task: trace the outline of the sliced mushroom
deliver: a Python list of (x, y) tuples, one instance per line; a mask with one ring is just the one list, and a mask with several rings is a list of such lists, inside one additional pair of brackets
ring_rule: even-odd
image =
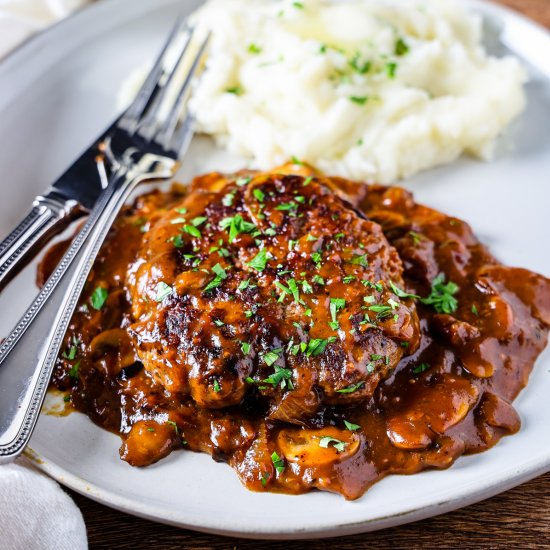
[(387, 430), (387, 434), (392, 444), (396, 447), (406, 450), (420, 450), (428, 448), (431, 445), (433, 433), (427, 429), (427, 426), (422, 422), (409, 421), (401, 417), (394, 417), (388, 421)]
[(521, 421), (518, 414), (512, 405), (497, 395), (489, 392), (484, 394), (480, 409), (480, 413), (489, 425), (494, 427), (501, 428), (510, 433), (515, 433), (520, 429)]
[(121, 458), (133, 466), (146, 466), (156, 462), (170, 453), (178, 439), (174, 424), (165, 423), (161, 424), (152, 420), (142, 420), (133, 425), (131, 430), (120, 448), (120, 454)]
[(130, 337), (126, 330), (121, 328), (107, 330), (102, 332), (92, 339), (90, 346), (91, 357), (96, 360), (103, 358), (108, 355), (114, 358), (115, 368), (115, 375), (119, 374), (121, 370), (134, 364), (138, 361), (138, 357), (135, 351)]
[(431, 443), (435, 435), (442, 435), (449, 429), (463, 420), (478, 400), (478, 388), (468, 380), (450, 375), (444, 375), (444, 379), (436, 385), (423, 388), (415, 395), (411, 404), (401, 412), (388, 419), (387, 426), (387, 435), (393, 445), (399, 448), (409, 450), (418, 450), (427, 448)]
[(291, 462), (307, 467), (316, 467), (338, 462), (355, 454), (359, 450), (361, 439), (357, 433), (338, 429), (333, 426), (321, 429), (285, 429), (280, 432), (277, 439), (278, 445), (286, 459)]
[(433, 326), (447, 341), (453, 348), (456, 355), (460, 360), (463, 367), (476, 377), (487, 378), (493, 375), (497, 365), (501, 364), (499, 341), (493, 337), (485, 337), (482, 330), (464, 321), (459, 320), (450, 315), (436, 314), (432, 319)]

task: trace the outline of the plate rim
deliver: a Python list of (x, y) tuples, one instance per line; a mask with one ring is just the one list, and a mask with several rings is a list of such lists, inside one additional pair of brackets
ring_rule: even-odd
[[(204, 517), (199, 522), (182, 513), (167, 517), (164, 509), (128, 498), (88, 482), (28, 448), (25, 457), (37, 467), (63, 485), (95, 501), (115, 509), (140, 517), (162, 523), (220, 535), (257, 539), (299, 539), (343, 536), (366, 532), (409, 523), (455, 510), (501, 493), (544, 473), (550, 471), (550, 454), (537, 457), (522, 464), (521, 468), (511, 466), (505, 475), (501, 472), (485, 479), (483, 483), (473, 491), (469, 487), (457, 492), (458, 496), (443, 502), (438, 502), (402, 513), (391, 514), (384, 517), (335, 525), (320, 521), (317, 526), (309, 525), (302, 529), (267, 528), (258, 529), (257, 525), (250, 529), (221, 527), (219, 521)], [(177, 0), (158, 0), (154, 3), (140, 2), (133, 0), (110, 0), (78, 11), (54, 25), (40, 32), (17, 47), (0, 61), (0, 77), (9, 77), (9, 72), (39, 49), (46, 45), (54, 45), (59, 36), (79, 26), (94, 25), (99, 28), (95, 34), (103, 33), (108, 28), (100, 23), (108, 19), (109, 14), (125, 12), (127, 21), (169, 5), (178, 4)], [(483, 0), (465, 0), (466, 7), (489, 16), (499, 17), (516, 23), (550, 41), (550, 32), (542, 26), (509, 8)], [(62, 43), (65, 50), (68, 44)]]
[[(234, 530), (220, 526), (219, 521), (205, 521), (204, 517), (199, 521), (195, 521), (184, 513), (175, 513), (170, 517), (158, 515), (157, 507), (121, 496), (90, 483), (41, 456), (28, 446), (22, 458), (66, 487), (103, 505), (141, 518), (164, 524), (200, 532), (237, 538), (268, 540), (294, 540), (332, 538), (370, 532), (418, 521), (457, 510), (500, 494), (550, 471), (550, 456), (539, 458), (527, 463), (519, 470), (511, 466), (509, 475), (505, 478), (500, 474), (494, 474), (494, 480), (485, 483), (473, 491), (466, 488), (458, 496), (446, 501), (438, 502), (402, 513), (397, 513), (378, 518), (334, 525), (321, 522), (317, 525), (309, 525), (301, 529), (275, 530), (253, 528)], [(300, 495), (286, 495), (290, 498), (300, 498)]]

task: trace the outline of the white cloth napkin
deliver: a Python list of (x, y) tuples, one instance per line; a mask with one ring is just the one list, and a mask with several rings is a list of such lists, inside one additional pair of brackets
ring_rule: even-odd
[(76, 9), (90, 2), (90, 0), (0, 0), (0, 59), (21, 42), (37, 31), (67, 15)]
[(80, 511), (72, 500), (55, 482), (24, 462), (19, 462), (0, 466), (0, 549), (7, 550), (83, 550), (88, 549), (85, 525)]

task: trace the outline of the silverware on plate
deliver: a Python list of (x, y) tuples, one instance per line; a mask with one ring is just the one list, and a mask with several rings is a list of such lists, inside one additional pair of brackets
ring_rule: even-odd
[(36, 197), (29, 212), (17, 226), (0, 244), (0, 290), (4, 287), (41, 249), (52, 237), (66, 229), (72, 221), (89, 212), (97, 200), (103, 189), (100, 174), (96, 168), (98, 155), (97, 144), (105, 139), (106, 133), (89, 148), (79, 158), (46, 192)]
[(179, 165), (178, 159), (187, 148), (193, 134), (193, 120), (186, 108), (193, 81), (201, 68), (209, 36), (200, 37), (181, 19), (173, 29), (162, 51), (135, 100), (103, 143), (104, 154), (112, 169), (105, 186), (83, 227), (76, 236), (66, 254), (17, 325), (0, 347), (0, 463), (9, 461), (21, 453), (28, 441), (36, 423), (54, 365), (73, 312), (98, 252), (120, 209), (140, 182), (154, 180), (165, 180), (173, 177)]

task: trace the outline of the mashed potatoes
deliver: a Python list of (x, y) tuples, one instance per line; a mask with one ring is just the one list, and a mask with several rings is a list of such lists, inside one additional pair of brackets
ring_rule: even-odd
[(191, 103), (200, 129), (234, 152), (251, 158), (251, 166), (268, 169), (292, 157), (308, 162), (328, 173), (370, 181), (391, 182), (436, 165), (452, 161), (464, 152), (487, 159), (491, 157), (495, 138), (523, 108), (525, 73), (515, 58), (490, 58), (482, 47), (481, 19), (451, 0), (356, 0), (333, 2), (314, 0), (211, 0), (193, 16), (198, 23), (213, 30), (212, 46), (205, 73)]

